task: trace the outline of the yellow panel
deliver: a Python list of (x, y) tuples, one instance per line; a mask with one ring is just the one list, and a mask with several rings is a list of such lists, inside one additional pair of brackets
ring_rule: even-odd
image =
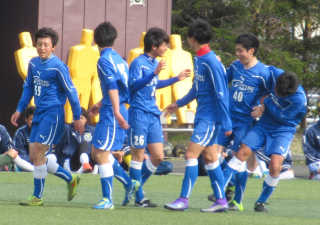
[[(180, 35), (170, 35), (170, 45), (172, 57), (172, 76), (178, 76), (183, 69), (191, 69), (192, 73), (190, 78), (186, 78), (185, 80), (175, 83), (172, 87), (172, 97), (173, 103), (184, 96), (188, 93), (192, 86), (192, 80), (194, 75), (193, 70), (193, 62), (192, 57), (190, 53), (182, 49), (181, 39)], [(186, 114), (193, 115), (195, 114), (197, 105), (196, 101), (194, 100), (184, 107), (180, 108), (176, 111), (177, 121), (179, 125), (184, 124), (191, 123), (187, 118)]]
[[(172, 86), (169, 86), (164, 88), (156, 90), (156, 103), (159, 108), (161, 111), (167, 106), (172, 103), (172, 90), (171, 92)], [(163, 59), (167, 62), (167, 68), (159, 73), (159, 80), (164, 80), (169, 79), (172, 75), (172, 53), (171, 49), (167, 49), (167, 50), (164, 55), (164, 57), (158, 57), (157, 60), (159, 61)], [(166, 118), (166, 120), (167, 124), (171, 124), (171, 118), (169, 117), (170, 118)]]
[[(80, 44), (75, 46), (71, 47), (69, 54), (68, 62), (68, 66), (70, 70), (70, 75), (74, 84), (77, 89), (80, 101), (81, 107), (88, 109), (89, 101), (91, 105), (96, 103), (102, 99), (102, 95), (97, 73), (97, 63), (99, 56), (99, 52), (97, 46), (92, 46), (93, 36), (93, 31), (88, 29), (83, 29)], [(65, 108), (66, 122), (68, 123), (72, 122), (73, 114), (69, 102), (66, 103)], [(94, 117), (91, 122), (98, 122), (98, 117)]]
[(140, 39), (139, 47), (133, 49), (129, 51), (128, 61), (127, 62), (130, 67), (131, 62), (137, 57), (141, 54), (145, 53), (144, 52), (144, 37), (146, 33), (147, 32), (143, 32)]
[[(24, 81), (27, 76), (28, 68), (28, 64), (31, 58), (38, 56), (36, 48), (33, 45), (31, 36), (29, 32), (23, 32), (19, 34), (19, 39), (21, 47), (21, 49), (17, 50), (14, 54), (15, 59), (17, 68), (19, 74)], [(34, 107), (34, 100), (33, 97), (29, 105), (33, 105)]]

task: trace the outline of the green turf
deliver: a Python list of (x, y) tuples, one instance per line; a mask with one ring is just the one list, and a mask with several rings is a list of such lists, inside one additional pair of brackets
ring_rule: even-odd
[(249, 179), (244, 201), (244, 212), (231, 212), (220, 214), (200, 213), (200, 209), (211, 205), (206, 196), (211, 193), (210, 183), (208, 177), (199, 177), (190, 199), (190, 208), (188, 212), (172, 212), (163, 208), (163, 204), (171, 202), (179, 196), (183, 176), (170, 175), (166, 176), (152, 176), (145, 186), (146, 196), (160, 205), (156, 208), (151, 209), (134, 207), (132, 203), (125, 207), (120, 206), (124, 195), (124, 190), (118, 181), (114, 181), (114, 194), (115, 210), (111, 211), (103, 210), (94, 210), (90, 208), (101, 199), (101, 192), (99, 175), (91, 175), (83, 174), (77, 194), (72, 202), (67, 202), (67, 188), (63, 181), (51, 175), (47, 177), (45, 190), (43, 195), (44, 201), (44, 206), (37, 207), (19, 206), (18, 201), (25, 199), (33, 193), (33, 177), (31, 173), (4, 173), (0, 174), (1, 184), (0, 202), (1, 224), (85, 224), (153, 224), (234, 224), (318, 224), (320, 220), (319, 182), (307, 180), (296, 180), (280, 181), (278, 186), (269, 202), (269, 213), (257, 213), (253, 211), (253, 206), (260, 193), (263, 179)]

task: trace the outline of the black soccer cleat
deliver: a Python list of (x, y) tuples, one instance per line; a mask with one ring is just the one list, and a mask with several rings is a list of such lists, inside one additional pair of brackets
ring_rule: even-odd
[[(226, 191), (225, 195), (226, 195), (227, 202), (229, 202), (233, 200), (235, 192), (234, 190), (228, 188)], [(208, 195), (208, 200), (214, 202), (216, 201), (216, 199), (213, 193), (212, 195)]]
[(255, 205), (254, 210), (257, 212), (268, 212), (270, 211), (266, 208), (265, 207), (265, 203), (261, 202), (256, 202)]
[(135, 206), (138, 207), (157, 207), (157, 204), (153, 203), (149, 200), (147, 198), (143, 198), (140, 202), (135, 202)]

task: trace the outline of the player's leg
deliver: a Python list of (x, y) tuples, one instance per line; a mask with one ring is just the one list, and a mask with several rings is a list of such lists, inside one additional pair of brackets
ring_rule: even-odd
[(266, 156), (265, 153), (264, 148), (257, 150), (255, 155), (256, 161), (257, 161), (259, 166), (262, 173), (262, 176), (265, 177), (266, 177), (266, 176), (269, 172), (268, 168), (267, 167), (267, 163), (269, 163), (271, 159), (269, 158), (271, 157)]
[(216, 201), (215, 202), (212, 206), (206, 209), (202, 209), (202, 212), (222, 212), (227, 210), (228, 206), (228, 205), (225, 194), (224, 185), (224, 179), (221, 167), (220, 166), (218, 155), (216, 150), (217, 149), (212, 146), (207, 146), (205, 150), (202, 153), (203, 157), (205, 161), (208, 175), (210, 178), (212, 189), (213, 189)]
[(279, 175), (281, 171), (283, 162), (289, 150), (291, 143), (291, 139), (293, 138), (293, 134), (289, 133), (286, 136), (286, 133), (281, 134), (283, 135), (274, 138), (269, 136), (268, 136), (265, 148), (265, 155), (271, 155), (271, 159), (269, 165), (269, 174), (267, 175), (263, 184), (263, 189), (261, 194), (255, 205), (254, 210), (258, 212), (269, 212), (265, 207), (266, 202), (273, 192), (279, 181)]
[(180, 197), (173, 202), (168, 204), (165, 204), (164, 207), (168, 209), (173, 210), (183, 211), (188, 209), (188, 200), (190, 196), (192, 190), (198, 176), (198, 161), (197, 159), (205, 147), (195, 143), (196, 142), (190, 141), (187, 148), (185, 155), (186, 164), (185, 175), (182, 183), (182, 187)]
[(8, 152), (8, 156), (9, 155), (13, 158), (13, 162), (17, 167), (23, 171), (28, 172), (33, 172), (34, 168), (34, 166), (32, 164), (25, 160), (21, 158), (16, 150), (12, 149), (11, 148)]
[(97, 205), (93, 206), (94, 209), (113, 209), (114, 207), (112, 200), (113, 182), (113, 178), (114, 174), (113, 170), (112, 165), (109, 160), (109, 154), (111, 154), (110, 151), (100, 150), (102, 149), (97, 149), (96, 147), (92, 146), (91, 151), (92, 156), (95, 161), (99, 166), (100, 178), (102, 190), (102, 197), (103, 197)]
[(157, 168), (156, 173), (155, 171), (154, 175), (167, 175), (167, 174), (172, 172), (173, 170), (173, 166), (171, 162), (167, 161), (162, 161), (160, 165)]
[(82, 171), (84, 173), (90, 173), (92, 172), (92, 168), (90, 164), (89, 163), (89, 157), (87, 153), (89, 147), (87, 142), (85, 141), (84, 141), (79, 144), (74, 152), (70, 158), (69, 163), (70, 161), (70, 167), (71, 171), (78, 171), (81, 167), (83, 168)]

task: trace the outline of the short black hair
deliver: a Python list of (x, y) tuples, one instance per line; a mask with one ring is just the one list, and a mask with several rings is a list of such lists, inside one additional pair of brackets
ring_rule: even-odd
[(81, 108), (81, 115), (87, 119), (88, 121), (88, 113), (86, 109), (82, 107)]
[(148, 30), (144, 38), (144, 52), (149, 52), (152, 50), (152, 46), (154, 46), (158, 48), (161, 44), (165, 43), (168, 44), (169, 42), (169, 37), (167, 33), (162, 29), (157, 27), (153, 27), (149, 29)]
[(197, 19), (189, 25), (188, 32), (188, 37), (191, 38), (195, 38), (196, 41), (200, 44), (207, 44), (210, 42), (212, 35), (212, 28), (210, 24), (206, 21), (202, 19)]
[(260, 42), (256, 36), (250, 33), (246, 33), (238, 36), (235, 41), (235, 44), (241, 44), (248, 52), (252, 47), (254, 50), (254, 51), (253, 55), (255, 56), (257, 55), (260, 44)]
[(34, 106), (30, 106), (26, 108), (24, 112), (25, 118), (28, 119), (31, 115), (35, 115), (34, 114), (36, 107)]
[(38, 38), (51, 38), (52, 43), (52, 47), (56, 46), (58, 42), (59, 38), (58, 33), (56, 31), (49, 27), (44, 27), (40, 29), (35, 32), (35, 43), (37, 43)]
[(286, 96), (294, 94), (297, 90), (299, 85), (300, 85), (300, 81), (297, 75), (296, 76), (293, 72), (289, 72), (285, 71), (287, 72), (282, 73), (276, 80), (275, 90), (274, 90), (277, 95), (281, 97), (286, 97)]
[(109, 22), (104, 22), (102, 23), (101, 23), (95, 28), (94, 33), (94, 40), (97, 45), (101, 48), (108, 47), (110, 47), (114, 45), (114, 42), (117, 37), (117, 31), (115, 27)]

